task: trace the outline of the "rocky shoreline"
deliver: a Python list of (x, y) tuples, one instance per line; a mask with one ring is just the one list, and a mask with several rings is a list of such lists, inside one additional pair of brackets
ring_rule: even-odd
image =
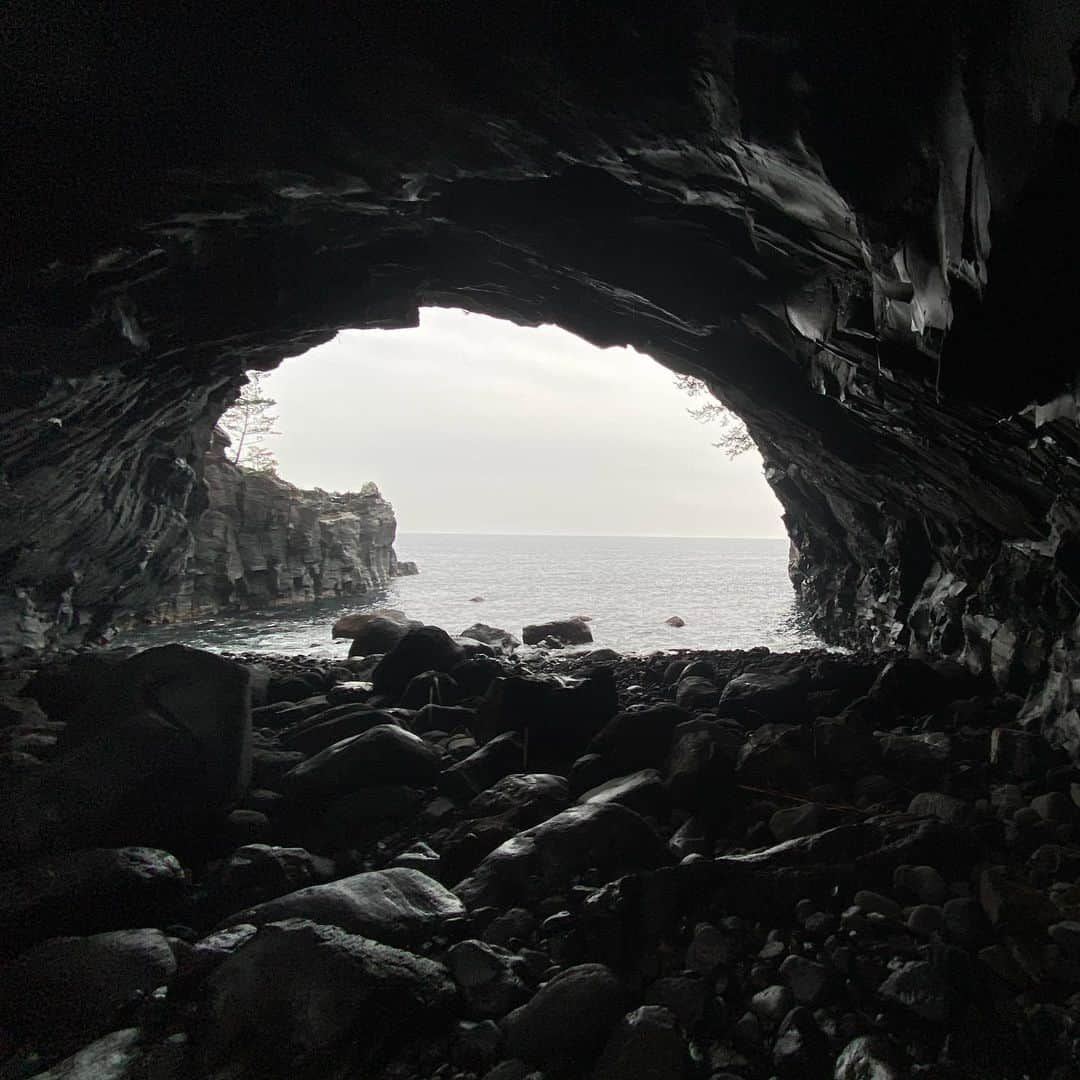
[(0, 969), (0, 1077), (195, 1078), (368, 1076), (457, 1080), (856, 1078), (1072, 1077), (1080, 1043), (1080, 769), (1017, 721), (1022, 700), (954, 665), (881, 654), (694, 652), (623, 658), (609, 650), (519, 657), (427, 627), (411, 627), (388, 652), (335, 663), (295, 657), (219, 657), (182, 647), (86, 654), (5, 669), (0, 684), (0, 916), (5, 964)]
[(155, 608), (155, 622), (187, 621), (222, 612), (257, 610), (312, 601), (319, 598), (358, 595), (386, 586), (393, 577), (417, 573), (415, 563), (398, 561), (394, 548), (397, 524), (393, 509), (373, 482), (365, 483), (359, 492), (335, 493), (297, 488), (270, 472), (252, 470), (234, 464), (227, 455), (228, 438), (218, 429), (203, 462), (207, 503), (194, 528), (192, 550), (174, 594)]

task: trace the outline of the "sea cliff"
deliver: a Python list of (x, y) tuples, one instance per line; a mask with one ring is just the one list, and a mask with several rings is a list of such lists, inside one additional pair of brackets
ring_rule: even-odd
[(158, 612), (163, 620), (182, 620), (230, 610), (249, 610), (302, 602), (320, 597), (359, 594), (384, 586), (399, 573), (416, 572), (410, 563), (399, 565), (393, 547), (397, 527), (393, 509), (373, 482), (365, 483), (359, 492), (334, 493), (296, 488), (272, 473), (237, 467), (227, 456), (227, 441), (216, 431), (204, 468), (209, 503), (194, 529), (194, 545), (179, 591)]

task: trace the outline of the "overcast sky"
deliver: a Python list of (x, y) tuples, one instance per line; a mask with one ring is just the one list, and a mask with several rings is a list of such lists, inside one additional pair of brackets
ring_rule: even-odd
[(732, 461), (709, 444), (718, 434), (686, 414), (693, 402), (675, 386), (672, 373), (633, 349), (598, 349), (556, 327), (527, 328), (454, 309), (424, 309), (417, 329), (342, 332), (334, 341), (286, 362), (264, 379), (264, 390), (277, 401), (279, 436), (269, 440), (283, 478), (302, 487), (355, 491), (370, 478), (394, 505), (400, 532), (519, 533), (751, 537), (783, 537), (780, 506), (763, 479), (760, 457), (753, 450)]

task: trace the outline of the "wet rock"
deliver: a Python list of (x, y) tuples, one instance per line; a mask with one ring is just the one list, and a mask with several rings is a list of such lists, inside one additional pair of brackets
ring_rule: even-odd
[(732, 935), (714, 925), (707, 923), (702, 923), (696, 926), (686, 956), (686, 967), (690, 970), (706, 976), (711, 975), (718, 969), (731, 963), (737, 952), (736, 942)]
[(998, 771), (1011, 778), (1019, 780), (1033, 779), (1045, 770), (1048, 749), (1045, 740), (1038, 734), (1015, 728), (996, 727), (992, 730), (990, 744), (990, 762)]
[(431, 1021), (451, 1010), (457, 993), (445, 968), (436, 962), (330, 927), (298, 918), (266, 925), (255, 938), (223, 962), (207, 980), (206, 1016), (195, 1044), (202, 1058), (212, 1069), (231, 1057), (247, 1060), (276, 1076), (323, 1059), (353, 1037), (363, 1045), (377, 1048), (389, 1032), (419, 1021)]
[(983, 870), (979, 876), (978, 895), (982, 909), (992, 926), (1007, 930), (1017, 936), (1042, 938), (1048, 927), (1060, 919), (1061, 912), (1044, 893), (1022, 882), (1011, 879), (1005, 867), (993, 866)]
[(291, 795), (302, 798), (323, 797), (344, 792), (351, 788), (396, 783), (423, 786), (433, 783), (442, 763), (438, 752), (414, 734), (392, 725), (378, 725), (363, 733), (338, 742), (305, 761), (287, 774), (283, 781), (284, 790)]
[(835, 970), (801, 956), (791, 955), (786, 958), (780, 966), (779, 974), (791, 991), (797, 1004), (812, 1007), (817, 1007), (829, 999), (835, 991), (837, 979)]
[(1042, 820), (1058, 823), (1065, 823), (1072, 822), (1075, 818), (1077, 809), (1070, 797), (1061, 792), (1053, 791), (1035, 797), (1031, 801), (1030, 805), (1039, 815)]
[(855, 893), (852, 903), (868, 914), (878, 914), (891, 919), (898, 919), (901, 915), (901, 905), (891, 898), (869, 890), (860, 890)]
[(668, 795), (659, 772), (654, 769), (644, 769), (635, 773), (608, 781), (583, 793), (577, 800), (580, 805), (618, 803), (645, 816), (659, 816), (668, 803)]
[(590, 643), (594, 640), (591, 631), (585, 620), (580, 618), (565, 619), (524, 626), (522, 633), (522, 639), (526, 645), (536, 645), (548, 638), (552, 638), (562, 645), (577, 645)]
[(461, 632), (458, 636), (472, 639), (490, 646), (507, 655), (511, 653), (523, 643), (507, 631), (481, 623), (476, 623)]
[(338, 707), (316, 715), (300, 725), (283, 733), (281, 737), (281, 745), (289, 751), (294, 751), (306, 756), (312, 756), (345, 739), (365, 733), (375, 727), (384, 725), (402, 726), (397, 716), (389, 711), (373, 709), (367, 706), (351, 704)]
[(763, 1020), (770, 1023), (779, 1023), (788, 1013), (795, 1004), (794, 997), (788, 986), (772, 985), (758, 992), (751, 997), (749, 1004), (752, 1011)]
[(828, 814), (826, 807), (819, 803), (810, 802), (776, 811), (769, 819), (769, 827), (776, 840), (780, 842), (822, 831)]
[(476, 717), (476, 710), (467, 707), (431, 704), (425, 705), (416, 712), (411, 724), (411, 730), (418, 735), (431, 731), (452, 732), (459, 729), (470, 731), (474, 728)]
[(233, 926), (245, 923), (260, 926), (287, 919), (305, 919), (332, 926), (388, 944), (409, 944), (439, 932), (448, 921), (461, 918), (465, 913), (461, 902), (436, 881), (415, 869), (393, 868), (358, 874), (325, 884), (308, 887), (232, 914), (222, 925)]
[(772, 1051), (773, 1066), (782, 1077), (805, 1077), (825, 1075), (830, 1057), (826, 1038), (818, 1026), (810, 1010), (803, 1007), (796, 1007), (782, 1020)]
[(449, 672), (465, 659), (465, 651), (441, 628), (433, 626), (422, 626), (410, 629), (391, 651), (386, 654), (373, 671), (372, 680), (375, 691), (399, 696), (413, 677), (427, 671)]
[(668, 760), (667, 782), (673, 804), (700, 812), (711, 817), (722, 816), (731, 806), (734, 795), (734, 760), (743, 741), (743, 733), (725, 725), (697, 722), (679, 726), (675, 731)]
[(654, 1005), (646, 1005), (627, 1014), (613, 1030), (596, 1066), (595, 1074), (596, 1080), (683, 1080), (688, 1062), (687, 1049), (675, 1015), (668, 1009)]
[(715, 709), (721, 700), (723, 690), (709, 679), (699, 676), (685, 676), (678, 681), (675, 698), (677, 706), (691, 713), (701, 711)]
[(426, 671), (412, 677), (408, 682), (400, 697), (399, 704), (403, 709), (417, 710), (427, 705), (436, 704), (450, 706), (456, 704), (460, 697), (460, 688), (451, 675), (436, 671)]
[(581, 1063), (596, 1054), (604, 1044), (610, 1032), (625, 1012), (628, 997), (621, 983), (606, 966), (591, 963), (569, 968), (544, 985), (531, 1001), (510, 1013), (503, 1023), (510, 1055), (539, 1065), (567, 1058)]
[(740, 749), (736, 765), (736, 775), (740, 783), (755, 785), (775, 785), (796, 793), (806, 790), (813, 782), (816, 771), (805, 731), (800, 727), (781, 724), (765, 724), (753, 731), (744, 746)]
[(851, 1040), (838, 1055), (834, 1072), (834, 1080), (903, 1080), (908, 1074), (902, 1062), (900, 1053), (887, 1037), (879, 1035), (862, 1035)]
[(674, 1013), (683, 1028), (689, 1031), (695, 1028), (704, 1017), (709, 990), (709, 985), (704, 978), (688, 975), (679, 975), (659, 978), (650, 984), (645, 993), (645, 1004), (662, 1006)]
[(495, 737), (461, 761), (444, 770), (439, 779), (440, 786), (445, 793), (455, 799), (468, 800), (491, 787), (509, 774), (522, 772), (525, 767), (524, 747), (522, 737), (514, 732), (506, 732)]
[(351, 655), (369, 655), (375, 653), (386, 653), (392, 650), (411, 629), (416, 629), (424, 624), (408, 619), (403, 612), (395, 609), (380, 609), (372, 612), (342, 616), (332, 626), (332, 638), (352, 638)]
[(901, 865), (895, 870), (893, 880), (895, 889), (916, 899), (922, 904), (941, 905), (949, 898), (948, 886), (941, 874), (932, 866), (913, 866)]
[(617, 713), (590, 742), (587, 748), (589, 753), (601, 755), (619, 775), (642, 769), (661, 766), (667, 757), (673, 734), (678, 725), (690, 719), (690, 714), (680, 708), (663, 704)]
[(964, 800), (936, 791), (917, 793), (912, 799), (907, 812), (914, 815), (928, 815), (952, 825), (965, 825), (972, 817), (972, 807)]
[(214, 907), (223, 914), (244, 907), (255, 905), (312, 885), (325, 883), (335, 875), (332, 860), (312, 854), (302, 848), (253, 844), (240, 847), (218, 865), (210, 875), (206, 887)]
[[(143, 1033), (138, 1027), (128, 1027), (105, 1035), (67, 1057), (48, 1070), (35, 1074), (34, 1080), (136, 1080), (143, 1057), (142, 1045)], [(163, 1080), (172, 1079), (163, 1073)]]
[(519, 833), (489, 854), (471, 875), (456, 886), (454, 892), (471, 908), (508, 902), (522, 896), (529, 877), (538, 874), (552, 893), (568, 883), (573, 874), (593, 865), (606, 870), (648, 868), (668, 861), (663, 843), (644, 819), (626, 807), (610, 803), (572, 807), (542, 823)]
[(95, 849), (49, 857), (0, 873), (0, 939), (12, 950), (47, 937), (75, 933), (89, 933), (122, 928), (146, 919), (164, 922), (179, 905), (186, 892), (185, 874), (178, 860), (169, 853), (155, 849), (134, 847), (117, 849)]
[(523, 977), (527, 970), (525, 963), (506, 949), (476, 940), (465, 940), (454, 945), (447, 954), (446, 963), (469, 1008), (471, 1015), (482, 1018), (501, 1018), (526, 1000), (531, 995)]
[(948, 734), (940, 732), (930, 732), (921, 735), (885, 734), (879, 738), (882, 763), (886, 768), (906, 778), (917, 779), (930, 779), (939, 777), (951, 758), (952, 744)]
[(0, 970), (0, 1023), (37, 1045), (68, 1050), (113, 1028), (123, 1009), (134, 1004), (160, 986), (168, 985), (176, 971), (176, 961), (166, 938), (158, 929), (119, 930), (87, 937), (54, 938), (33, 947)]
[(725, 685), (721, 699), (722, 713), (738, 716), (747, 713), (756, 713), (770, 721), (787, 721), (799, 718), (802, 709), (805, 693), (805, 682), (799, 673), (788, 674), (764, 671), (750, 671), (734, 677)]
[(605, 667), (597, 667), (582, 679), (558, 679), (546, 677), (518, 676), (496, 679), (478, 706), (478, 741), (483, 742), (506, 730), (528, 735), (530, 769), (548, 769), (579, 755), (618, 710), (618, 695), (611, 671)]
[(681, 628), (686, 625), (685, 620), (679, 616), (673, 615), (664, 620), (665, 624), (676, 628)]
[(518, 774), (505, 777), (474, 798), (470, 804), (470, 811), (478, 814), (506, 816), (520, 827), (527, 827), (548, 819), (567, 807), (570, 801), (569, 785), (564, 777), (548, 774)]
[(930, 963), (922, 961), (909, 961), (900, 965), (878, 988), (879, 995), (885, 1000), (900, 1006), (925, 1020), (942, 1025), (947, 1021), (950, 1010), (950, 995), (948, 987), (938, 968)]
[(130, 659), (83, 665), (78, 680), (82, 701), (66, 731), (61, 756), (44, 767), (22, 775), (0, 791), (0, 854), (11, 860), (25, 860), (40, 854), (91, 847), (101, 843), (156, 843), (197, 834), (212, 819), (223, 816), (248, 786), (251, 770), (251, 726), (248, 669), (213, 654), (179, 645), (167, 645), (134, 655)]

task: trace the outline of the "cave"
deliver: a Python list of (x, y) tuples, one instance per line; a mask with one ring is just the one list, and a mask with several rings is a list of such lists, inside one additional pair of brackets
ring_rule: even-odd
[[(133, 8), (16, 3), (5, 11), (3, 353), (0, 359), (0, 654), (17, 660), (97, 640), (116, 619), (151, 609), (181, 573), (203, 502), (202, 467), (215, 421), (237, 395), (245, 370), (267, 370), (346, 329), (414, 326), (420, 306), (450, 306), (530, 325), (554, 323), (598, 345), (631, 345), (678, 372), (699, 378), (746, 422), (785, 514), (795, 590), (820, 636), (861, 656), (881, 652), (914, 665), (943, 662), (1016, 701), (1019, 731), (1043, 735), (1056, 754), (1080, 754), (1080, 398), (1071, 311), (1079, 289), (1080, 15), (1074, 4), (1035, 0), (919, 2), (900, 11), (879, 4), (643, 4), (399, 3), (305, 9), (197, 5), (150, 15)], [(316, 926), (260, 945), (269, 962), (288, 965), (303, 933), (328, 945), (328, 928)], [(805, 1008), (784, 1030), (789, 1041), (808, 1043)], [(582, 993), (606, 993), (594, 971)]]

